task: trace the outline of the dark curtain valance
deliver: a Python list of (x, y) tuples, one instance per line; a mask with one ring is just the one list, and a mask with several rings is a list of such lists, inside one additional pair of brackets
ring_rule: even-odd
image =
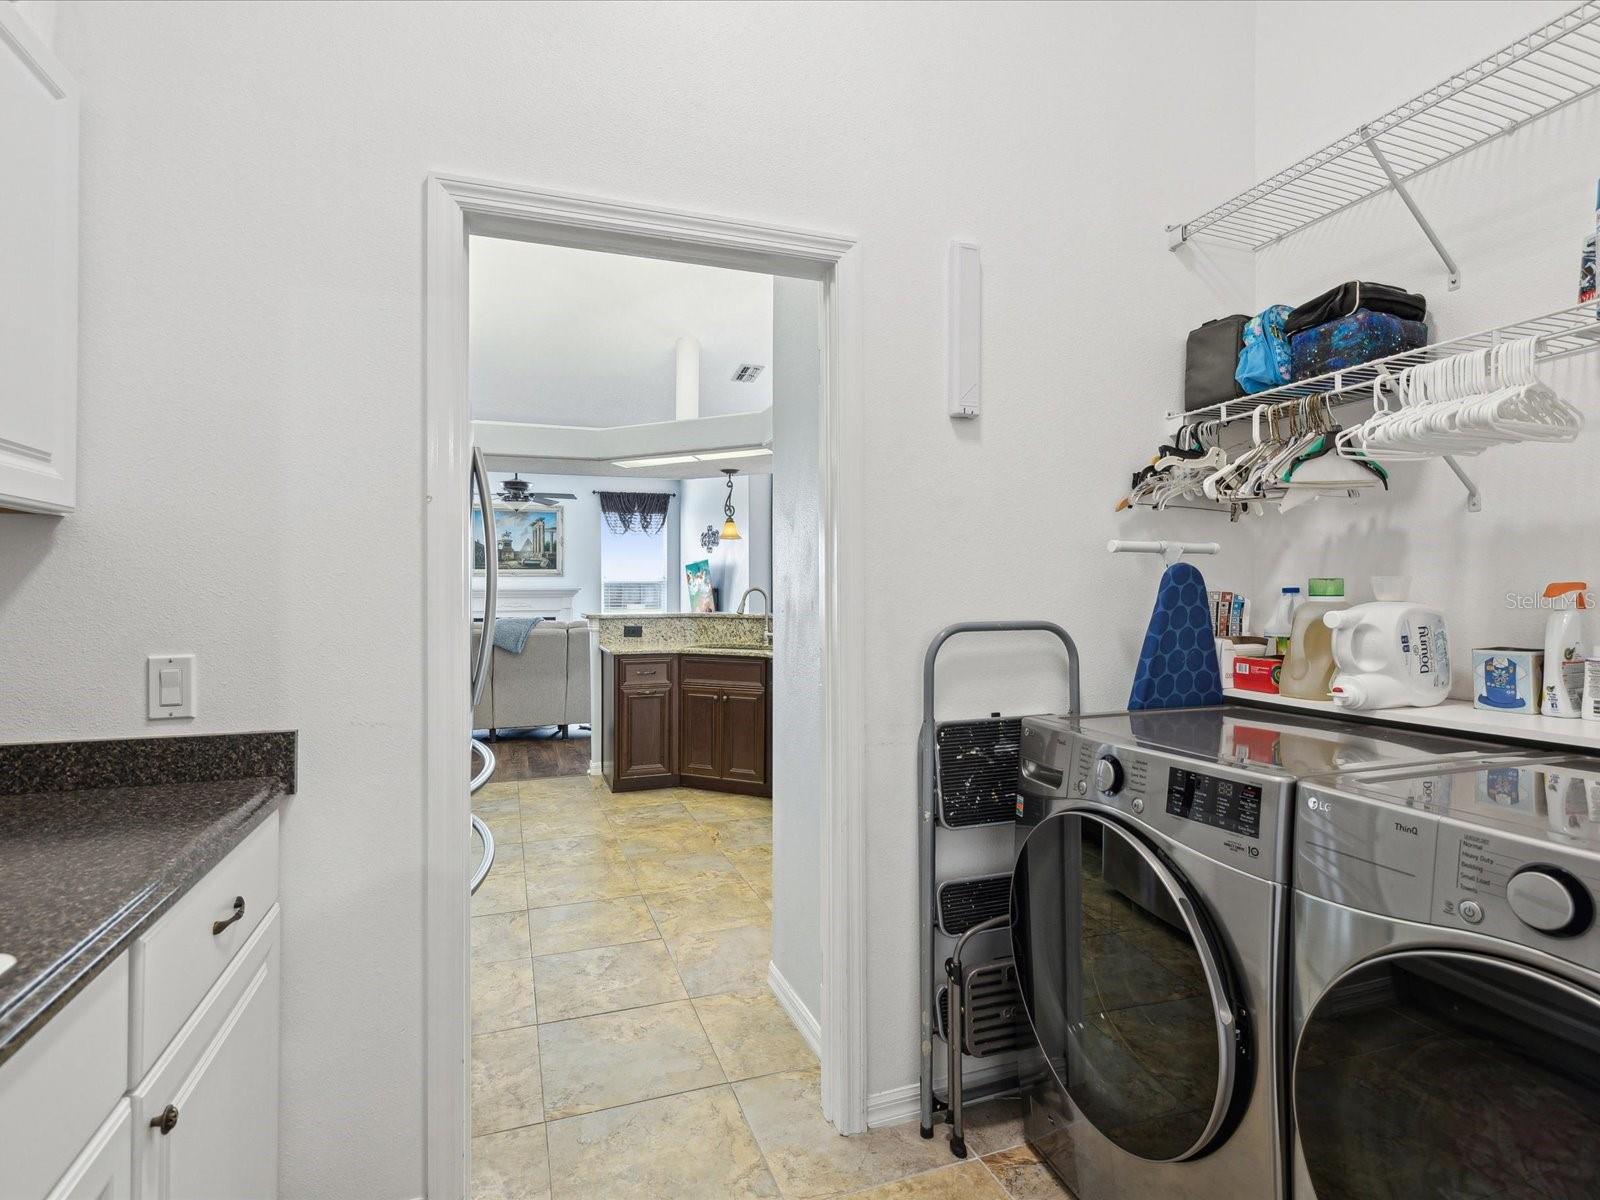
[(606, 525), (613, 533), (621, 534), (636, 530), (652, 535), (664, 528), (671, 493), (643, 492), (618, 492), (596, 491)]

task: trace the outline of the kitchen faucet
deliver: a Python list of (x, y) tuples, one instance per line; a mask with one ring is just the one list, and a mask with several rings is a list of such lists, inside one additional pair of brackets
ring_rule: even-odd
[(746, 615), (746, 608), (752, 593), (759, 593), (763, 598), (765, 610), (764, 639), (766, 645), (770, 647), (773, 641), (773, 628), (770, 596), (760, 586), (752, 586), (747, 588), (741, 597), (736, 610), (737, 615)]

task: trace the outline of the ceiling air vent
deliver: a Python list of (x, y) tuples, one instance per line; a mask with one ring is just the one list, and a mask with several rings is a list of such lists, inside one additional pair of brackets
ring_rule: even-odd
[(733, 374), (732, 378), (733, 382), (746, 383), (754, 382), (764, 370), (764, 365), (746, 363), (740, 365)]

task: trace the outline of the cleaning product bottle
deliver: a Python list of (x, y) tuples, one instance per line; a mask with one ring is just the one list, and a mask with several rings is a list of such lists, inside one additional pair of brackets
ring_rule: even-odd
[(1587, 642), (1584, 636), (1585, 616), (1588, 605), (1588, 586), (1585, 581), (1553, 582), (1544, 591), (1543, 596), (1552, 602), (1546, 628), (1540, 710), (1543, 715), (1575, 719), (1581, 716)]
[(1448, 696), (1451, 674), (1444, 617), (1435, 610), (1400, 600), (1385, 600), (1328, 613), (1324, 622), (1333, 631), (1332, 650), (1337, 669), (1330, 688), (1336, 706), (1357, 709), (1436, 705)]
[(1582, 711), (1582, 719), (1600, 721), (1600, 644), (1596, 644), (1592, 649), (1584, 664), (1584, 681)]
[(1324, 621), (1326, 614), (1345, 609), (1343, 578), (1323, 577), (1309, 580), (1309, 597), (1294, 610), (1291, 633), (1280, 682), (1280, 695), (1311, 700), (1331, 700), (1330, 685), (1335, 667), (1332, 651), (1332, 632)]
[(1275, 607), (1265, 624), (1264, 633), (1268, 640), (1267, 654), (1281, 657), (1286, 654), (1293, 627), (1293, 613), (1299, 602), (1301, 590), (1298, 586), (1287, 586), (1282, 588)]

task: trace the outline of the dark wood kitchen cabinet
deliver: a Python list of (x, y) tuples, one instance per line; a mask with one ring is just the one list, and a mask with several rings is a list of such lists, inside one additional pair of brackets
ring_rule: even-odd
[(679, 722), (680, 775), (684, 783), (712, 789), (770, 795), (769, 758), (770, 733), (769, 660), (725, 656), (681, 655)]
[(676, 741), (676, 655), (619, 657), (607, 653), (603, 657), (603, 680), (606, 708), (602, 724), (603, 747), (602, 766), (607, 782), (614, 791), (675, 785), (677, 781)]
[(617, 655), (602, 651), (602, 772), (613, 791), (684, 785), (754, 795), (771, 796), (770, 659), (697, 653), (676, 655)]

